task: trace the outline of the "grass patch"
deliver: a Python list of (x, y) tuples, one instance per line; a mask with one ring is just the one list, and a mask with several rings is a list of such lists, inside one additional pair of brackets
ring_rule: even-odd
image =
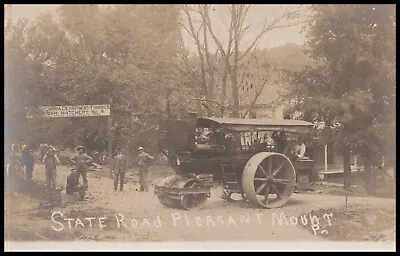
[[(394, 235), (395, 229), (395, 220), (396, 216), (395, 207), (387, 209), (366, 205), (351, 205), (346, 208), (342, 207), (337, 209), (333, 208), (325, 209), (320, 209), (312, 212), (317, 216), (322, 216), (326, 213), (332, 213), (331, 224), (330, 226), (325, 219), (320, 218), (320, 223), (321, 229), (325, 228), (328, 232), (323, 234), (323, 237), (329, 240), (338, 241), (395, 241)], [(313, 234), (313, 231), (307, 226), (299, 225), (308, 232)]]

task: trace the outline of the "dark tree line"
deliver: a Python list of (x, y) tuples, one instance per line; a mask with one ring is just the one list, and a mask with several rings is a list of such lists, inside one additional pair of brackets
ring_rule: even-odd
[(322, 143), (333, 142), (335, 149), (342, 153), (345, 173), (345, 187), (350, 188), (350, 160), (352, 155), (356, 155), (361, 159), (364, 166), (368, 191), (373, 192), (372, 179), (372, 168), (380, 166), (384, 157), (385, 164), (391, 166), (395, 165), (395, 97), (395, 70), (396, 56), (395, 29), (395, 5), (336, 5), (334, 6), (313, 6), (314, 14), (311, 18), (308, 30), (308, 40), (309, 54), (315, 61), (315, 65), (308, 67), (304, 72), (296, 73), (291, 77), (293, 86), (292, 91), (296, 99), (296, 104), (288, 110), (288, 114), (301, 113), (300, 118), (310, 121), (323, 124), (325, 128), (318, 130)]

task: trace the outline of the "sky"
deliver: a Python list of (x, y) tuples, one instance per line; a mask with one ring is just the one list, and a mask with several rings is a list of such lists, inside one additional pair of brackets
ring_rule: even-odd
[[(246, 24), (251, 25), (251, 26), (243, 40), (242, 47), (245, 48), (251, 43), (254, 37), (258, 34), (262, 27), (265, 18), (267, 18), (267, 24), (276, 17), (281, 14), (286, 10), (296, 10), (303, 14), (307, 14), (307, 7), (294, 5), (265, 5), (253, 5), (249, 11)], [(258, 44), (259, 48), (270, 48), (280, 46), (289, 43), (303, 44), (305, 41), (305, 37), (303, 33), (301, 33), (301, 26), (295, 26), (293, 27), (276, 29), (266, 33)], [(54, 12), (61, 5), (24, 5), (21, 4), (17, 5), (13, 5), (11, 16), (14, 21), (20, 18), (26, 18), (32, 20), (42, 13), (46, 11)], [(220, 5), (212, 5), (213, 10), (210, 15), (211, 20), (215, 34), (220, 38), (226, 38), (228, 34), (225, 27), (229, 17), (226, 12), (226, 6)], [(186, 47), (191, 51), (195, 51), (196, 49), (194, 42), (188, 34), (183, 30), (183, 37)], [(210, 39), (210, 49), (212, 52), (216, 50), (216, 46)]]

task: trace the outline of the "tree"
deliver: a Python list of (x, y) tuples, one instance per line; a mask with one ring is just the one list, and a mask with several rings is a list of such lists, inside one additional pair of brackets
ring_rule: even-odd
[[(183, 48), (178, 21), (179, 6), (170, 5), (164, 6), (129, 5), (125, 6), (77, 5), (79, 6), (63, 5), (58, 10), (58, 17), (47, 13), (40, 16), (31, 23), (15, 24), (5, 43), (5, 51), (11, 57), (6, 57), (9, 64), (9, 80), (6, 84), (6, 93), (9, 112), (7, 122), (10, 127), (24, 127), (24, 131), (15, 131), (17, 137), (29, 134), (36, 141), (44, 140), (53, 144), (61, 144), (74, 147), (77, 143), (86, 145), (87, 148), (101, 150), (107, 146), (107, 122), (102, 118), (43, 119), (25, 119), (27, 108), (33, 108), (44, 105), (108, 104), (112, 99), (113, 133), (115, 145), (123, 147), (134, 147), (140, 142), (152, 149), (156, 143), (156, 131), (158, 120), (165, 112), (165, 95), (167, 90), (181, 86), (180, 76), (174, 68), (179, 61), (177, 51)], [(19, 120), (10, 119), (18, 116)]]
[[(345, 189), (350, 188), (350, 162), (351, 154), (361, 156), (364, 160), (364, 167), (366, 175), (370, 174), (371, 167), (380, 164), (378, 160), (384, 155), (388, 156), (393, 154), (395, 135), (394, 131), (395, 123), (395, 13), (393, 5), (337, 5), (333, 6), (313, 6), (314, 14), (311, 19), (308, 32), (308, 42), (310, 56), (315, 59), (315, 65), (302, 72), (292, 76), (293, 88), (293, 94), (297, 95), (294, 107), (290, 111), (293, 115), (295, 111), (303, 113), (301, 118), (315, 122), (321, 122), (324, 128), (319, 131), (324, 143), (329, 141), (334, 142), (334, 148), (340, 151), (343, 156), (345, 183)], [(367, 177), (367, 190), (372, 193), (371, 178)]]
[(27, 70), (28, 62), (26, 51), (26, 41), (24, 37), (24, 33), (28, 24), (28, 20), (22, 19), (15, 23), (8, 22), (5, 28), (5, 61), (4, 65), (5, 81), (5, 86), (4, 90), (5, 98), (5, 138), (7, 143), (12, 143), (21, 139), (26, 128), (25, 123), (25, 110), (26, 104), (32, 101), (31, 95), (25, 91), (25, 84), (28, 84), (31, 79), (29, 72), (21, 72), (21, 70)]
[[(222, 6), (228, 14), (229, 20), (227, 27), (228, 35), (226, 39), (216, 34), (210, 14), (215, 8), (211, 5), (206, 5), (184, 6), (184, 11), (187, 19), (186, 24), (182, 23), (184, 28), (193, 39), (196, 45), (199, 58), (199, 64), (201, 71), (201, 85), (203, 89), (203, 97), (204, 101), (214, 103), (220, 110), (218, 114), (222, 117), (226, 109), (230, 109), (233, 117), (240, 117), (239, 109), (240, 103), (240, 96), (238, 90), (241, 81), (240, 76), (241, 72), (245, 67), (245, 63), (249, 61), (254, 53), (258, 43), (262, 37), (270, 31), (275, 29), (299, 25), (298, 14), (296, 10), (288, 10), (271, 20), (266, 19), (261, 29), (257, 34), (250, 42), (246, 48), (243, 47), (244, 40), (251, 26), (246, 23), (251, 6), (243, 4), (238, 5), (237, 4)], [(217, 46), (218, 51), (214, 54), (209, 53), (209, 39)], [(261, 82), (256, 91), (260, 91), (265, 84)], [(221, 67), (219, 71), (217, 67), (216, 61)], [(255, 92), (256, 99), (259, 94)], [(227, 102), (226, 103), (226, 99), (231, 99)]]

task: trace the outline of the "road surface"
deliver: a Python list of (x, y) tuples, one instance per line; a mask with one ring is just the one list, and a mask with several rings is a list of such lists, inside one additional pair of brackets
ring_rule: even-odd
[[(71, 203), (64, 207), (53, 207), (46, 205), (45, 194), (43, 187), (45, 177), (43, 165), (36, 165), (34, 171), (34, 181), (35, 187), (29, 195), (25, 193), (6, 193), (5, 202), (5, 218), (6, 226), (5, 233), (14, 240), (32, 241), (57, 240), (65, 241), (78, 240), (111, 241), (115, 242), (128, 241), (142, 242), (147, 241), (184, 242), (191, 241), (240, 241), (263, 242), (280, 241), (293, 242), (297, 241), (312, 242), (319, 242), (324, 241), (324, 234), (320, 234), (323, 225), (315, 234), (306, 231), (298, 226), (303, 225), (299, 216), (304, 216), (311, 231), (312, 227), (309, 212), (324, 208), (342, 207), (345, 203), (345, 197), (337, 196), (306, 194), (293, 194), (291, 200), (281, 209), (256, 209), (249, 206), (247, 202), (226, 202), (220, 199), (221, 191), (218, 187), (213, 189), (211, 197), (203, 208), (191, 211), (186, 211), (167, 208), (160, 204), (153, 192), (137, 192), (137, 185), (134, 181), (137, 177), (132, 173), (126, 173), (129, 178), (124, 191), (113, 191), (113, 180), (105, 176), (108, 170), (89, 172), (89, 201)], [(367, 204), (379, 207), (395, 207), (395, 200), (378, 198), (348, 197), (348, 204)], [(65, 166), (59, 166), (57, 180), (60, 185), (65, 185), (67, 176), (70, 169)], [(155, 179), (160, 173), (160, 167), (150, 167), (151, 178)], [(330, 225), (340, 225), (340, 221), (332, 216)], [(329, 233), (329, 225), (325, 230)], [(166, 173), (172, 171), (165, 169)]]

